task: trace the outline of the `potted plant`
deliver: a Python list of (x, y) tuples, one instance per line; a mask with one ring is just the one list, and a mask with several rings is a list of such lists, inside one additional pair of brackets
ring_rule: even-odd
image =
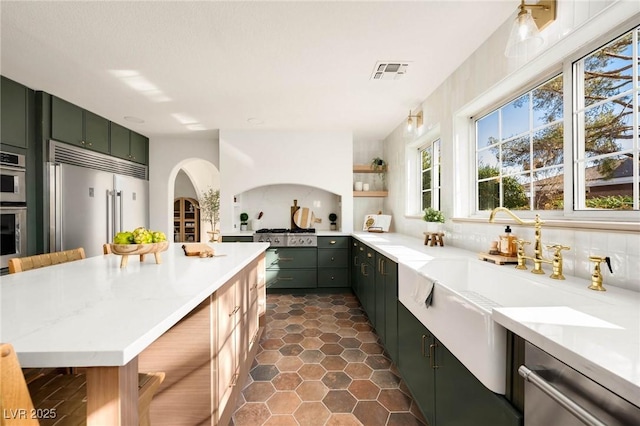
[(240, 222), (241, 220), (240, 229), (242, 231), (246, 231), (247, 229), (247, 222), (249, 218), (248, 214), (244, 212), (240, 214)]
[(373, 171), (377, 173), (377, 176), (382, 180), (383, 190), (385, 185), (386, 169), (386, 163), (382, 158), (378, 157), (374, 157), (371, 162), (371, 166)]
[(209, 188), (208, 190), (202, 193), (199, 202), (199, 208), (201, 212), (201, 220), (208, 221), (211, 225), (211, 231), (207, 231), (210, 236), (209, 242), (213, 242), (217, 241), (217, 236), (216, 225), (219, 219), (220, 197), (220, 191)]
[(330, 223), (331, 221), (330, 228), (332, 230), (336, 230), (337, 228), (336, 219), (337, 221), (337, 215), (334, 213), (330, 213), (328, 219), (329, 217)]
[(429, 207), (424, 209), (424, 214), (423, 218), (427, 223), (427, 232), (441, 232), (442, 226), (445, 220), (442, 212), (431, 207)]

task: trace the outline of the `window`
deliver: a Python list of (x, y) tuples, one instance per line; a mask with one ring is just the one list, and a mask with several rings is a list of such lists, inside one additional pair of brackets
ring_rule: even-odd
[(440, 145), (439, 139), (427, 146), (420, 149), (419, 152), (421, 176), (421, 209), (423, 210), (428, 207), (432, 207), (438, 211), (440, 208)]
[(517, 210), (554, 210), (563, 208), (564, 187), (563, 104), (563, 76), (560, 74), (528, 92), (521, 95), (479, 119), (475, 122), (476, 138), (476, 189), (478, 210), (489, 210), (501, 206)]
[(573, 113), (573, 123), (575, 130), (575, 146), (574, 167), (576, 186), (573, 209), (580, 210), (602, 209), (609, 210), (636, 210), (640, 209), (639, 190), (639, 144), (638, 140), (640, 101), (640, 54), (639, 26), (574, 63), (573, 70), (575, 97)]
[[(563, 87), (563, 74), (559, 75), (493, 110), (475, 121), (476, 153), (476, 210), (490, 210), (499, 206), (520, 210), (553, 210), (580, 215), (579, 211), (627, 211), (640, 210), (640, 26), (628, 31), (572, 63), (566, 61), (565, 70), (571, 70), (571, 90)], [(564, 105), (570, 106), (571, 117), (563, 117)], [(564, 126), (571, 126), (570, 131), (564, 132)]]

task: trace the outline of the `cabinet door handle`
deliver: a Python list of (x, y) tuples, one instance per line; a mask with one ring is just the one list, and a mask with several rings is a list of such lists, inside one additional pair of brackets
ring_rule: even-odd
[(362, 247), (359, 248), (360, 251), (364, 251), (364, 248)]
[(335, 240), (331, 240), (330, 243), (332, 245), (336, 244), (337, 242)]
[(370, 258), (372, 258), (372, 253), (367, 253), (367, 257)]
[(252, 291), (258, 288), (256, 287), (258, 286), (257, 283), (253, 285), (250, 289), (250, 291)]
[(236, 306), (233, 310), (229, 315), (229, 317), (231, 317), (237, 313), (240, 309), (240, 306)]
[(381, 259), (381, 275), (386, 275), (386, 269), (385, 267), (386, 261), (385, 259)]
[(358, 259), (357, 255), (355, 256), (354, 257), (354, 266), (357, 266), (357, 257)]
[(366, 263), (362, 263), (361, 265), (363, 275), (365, 276), (369, 276), (366, 272), (367, 263), (366, 265)]
[(435, 348), (438, 346), (436, 345), (438, 344), (434, 343), (429, 346), (429, 353), (431, 368), (436, 369), (440, 367), (437, 364), (436, 366), (435, 355)]
[(421, 338), (421, 353), (423, 357), (429, 357), (426, 353), (426, 346), (425, 344), (428, 337), (427, 335), (423, 334)]

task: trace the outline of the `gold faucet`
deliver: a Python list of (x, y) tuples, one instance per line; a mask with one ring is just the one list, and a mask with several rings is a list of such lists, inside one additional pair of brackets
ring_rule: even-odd
[(590, 256), (589, 260), (594, 263), (594, 269), (591, 278), (591, 284), (588, 288), (593, 290), (600, 291), (606, 291), (602, 284), (603, 280), (601, 272), (601, 262), (606, 262), (609, 269), (612, 274), (611, 262), (609, 257), (594, 256)]
[(550, 250), (552, 249), (554, 250), (554, 254), (552, 262), (553, 270), (552, 274), (550, 276), (551, 279), (565, 280), (563, 273), (563, 259), (561, 253), (562, 250), (570, 250), (570, 247), (566, 246), (563, 246), (559, 244), (555, 244), (553, 245), (549, 245), (545, 247)]
[(504, 207), (497, 207), (491, 211), (489, 218), (489, 223), (494, 223), (496, 213), (503, 212), (509, 215), (517, 222), (522, 225), (530, 225), (534, 226), (534, 235), (535, 239), (534, 244), (534, 257), (524, 256), (524, 250), (522, 245), (518, 252), (518, 264), (517, 269), (526, 269), (526, 259), (531, 259), (534, 263), (534, 268), (531, 272), (535, 274), (544, 274), (542, 267), (542, 263), (552, 263), (552, 261), (543, 258), (542, 254), (541, 231), (543, 222), (537, 213), (534, 221), (524, 221), (521, 219), (508, 209)]

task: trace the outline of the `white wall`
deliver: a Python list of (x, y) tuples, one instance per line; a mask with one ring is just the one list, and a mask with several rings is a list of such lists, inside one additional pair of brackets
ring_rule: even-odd
[[(437, 136), (441, 138), (442, 154), (442, 209), (447, 219), (445, 226), (447, 233), (445, 243), (475, 251), (487, 251), (490, 242), (503, 230), (504, 226), (485, 222), (451, 221), (452, 217), (469, 218), (473, 204), (472, 180), (473, 160), (466, 155), (474, 148), (469, 128), (470, 117), (547, 74), (565, 57), (640, 12), (640, 2), (624, 1), (562, 0), (558, 2), (558, 19), (542, 33), (547, 40), (545, 52), (508, 60), (503, 54), (512, 19), (506, 22), (436, 90), (427, 96), (422, 105), (417, 105), (415, 110), (423, 110), (425, 119), (421, 132), (426, 133), (433, 129), (439, 129)], [(638, 233), (547, 228), (543, 230), (543, 241), (562, 243), (571, 247), (571, 251), (565, 253), (565, 274), (590, 278), (589, 254), (599, 254), (611, 256), (615, 274), (604, 273), (605, 283), (640, 291), (640, 237)], [(384, 140), (384, 156), (393, 162), (388, 174), (389, 196), (385, 202), (385, 212), (391, 212), (394, 218), (393, 230), (407, 235), (422, 236), (426, 225), (420, 218), (405, 211), (405, 202), (407, 195), (407, 163), (396, 159), (405, 159), (411, 148), (402, 136), (403, 122)], [(530, 228), (514, 226), (514, 234), (532, 241), (534, 231)]]
[(183, 197), (195, 198), (196, 199), (198, 198), (198, 194), (196, 193), (195, 189), (191, 180), (184, 170), (180, 169), (175, 179), (174, 190), (174, 198)]
[[(301, 185), (321, 189), (340, 197), (339, 211), (335, 211), (339, 217), (352, 217), (353, 213), (352, 184), (353, 146), (351, 132), (336, 131), (220, 130), (221, 207), (221, 229), (223, 233), (238, 231), (233, 227), (238, 221), (236, 217), (239, 210), (259, 209), (264, 211), (265, 219), (279, 216), (278, 212), (291, 206), (294, 198), (300, 198), (293, 192), (289, 194), (290, 201), (280, 200), (277, 205), (243, 206), (233, 207), (233, 198), (253, 189), (273, 185)], [(352, 232), (352, 222), (344, 221), (341, 229), (346, 232)], [(282, 227), (290, 227), (286, 216), (282, 222)]]

